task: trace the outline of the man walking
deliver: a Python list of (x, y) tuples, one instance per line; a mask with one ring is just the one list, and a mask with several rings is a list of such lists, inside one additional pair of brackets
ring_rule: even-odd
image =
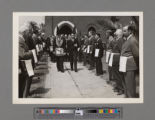
[(77, 72), (77, 64), (78, 50), (79, 44), (77, 39), (75, 39), (75, 35), (73, 34), (71, 34), (71, 38), (69, 41), (68, 39), (67, 46), (68, 47), (67, 50), (69, 54), (69, 57), (71, 69), (73, 71), (74, 68), (75, 72)]

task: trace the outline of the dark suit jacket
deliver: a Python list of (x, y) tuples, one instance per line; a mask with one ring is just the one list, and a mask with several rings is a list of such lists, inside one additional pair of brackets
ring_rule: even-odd
[(27, 60), (32, 58), (33, 56), (32, 52), (30, 51), (29, 50), (28, 46), (27, 45), (22, 37), (19, 37), (19, 60)]
[(78, 52), (79, 43), (77, 39), (74, 39), (74, 41), (70, 40), (67, 41), (67, 52), (70, 54), (77, 54)]
[(120, 56), (122, 48), (123, 43), (124, 45), (125, 40), (122, 38), (121, 38), (114, 43), (116, 44), (113, 44), (113, 45), (112, 53), (119, 53), (115, 55), (113, 57), (113, 66), (119, 66)]
[(138, 68), (139, 68), (139, 42), (134, 36), (131, 40), (131, 48), (134, 59)]
[(138, 66), (137, 67), (136, 62), (134, 58), (138, 59), (137, 61), (139, 61), (139, 50), (138, 43), (136, 42), (136, 38), (133, 36), (132, 36), (127, 40), (126, 40), (122, 47), (121, 55), (123, 56), (130, 57), (128, 56), (133, 56), (133, 58), (128, 59), (127, 64), (127, 70), (136, 70)]
[(88, 46), (89, 44), (90, 46), (90, 53), (91, 51), (93, 56), (94, 55), (95, 43), (96, 41), (95, 36), (93, 36), (89, 38)]
[(113, 40), (111, 41), (110, 41), (108, 45), (107, 50), (111, 50), (112, 51), (116, 42)]
[(28, 36), (25, 40), (26, 43), (29, 48), (29, 50), (35, 49), (35, 42), (32, 38), (31, 36)]
[(25, 73), (26, 71), (25, 64), (20, 60), (24, 60), (33, 59), (33, 55), (31, 51), (29, 51), (29, 49), (27, 45), (24, 40), (24, 38), (20, 36), (19, 39), (19, 68), (21, 69), (22, 73)]
[(97, 58), (102, 58), (103, 56), (103, 52), (104, 48), (103, 50), (102, 40), (100, 39), (96, 40), (95, 40), (94, 44), (95, 48), (93, 54), (94, 52), (94, 57), (95, 55), (95, 49), (99, 49), (99, 57)]

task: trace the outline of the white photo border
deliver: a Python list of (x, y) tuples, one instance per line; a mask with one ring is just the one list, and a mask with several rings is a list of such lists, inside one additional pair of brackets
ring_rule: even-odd
[[(12, 83), (12, 99), (13, 104), (124, 104), (139, 103), (143, 103), (144, 101), (144, 97), (143, 70), (143, 12), (13, 12), (13, 40), (12, 67), (12, 75), (13, 79)], [(140, 69), (139, 84), (140, 82), (139, 91), (140, 95), (139, 98), (19, 98), (18, 95), (18, 37), (19, 21), (19, 17), (22, 16), (139, 16), (139, 52), (140, 56), (139, 59), (140, 65)]]

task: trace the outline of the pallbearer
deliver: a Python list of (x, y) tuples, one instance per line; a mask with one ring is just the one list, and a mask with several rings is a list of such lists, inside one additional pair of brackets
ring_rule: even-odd
[(91, 70), (95, 68), (95, 60), (94, 57), (95, 59), (94, 55), (94, 51), (95, 53), (94, 49), (95, 51), (94, 46), (95, 48), (94, 44), (96, 39), (95, 38), (96, 33), (93, 31), (89, 31), (89, 37), (90, 35), (89, 40), (89, 42), (87, 47), (87, 51), (89, 60), (89, 64), (90, 64), (89, 70)]
[(54, 51), (56, 56), (57, 68), (58, 71), (64, 72), (64, 65), (63, 67), (64, 58), (66, 47), (66, 43), (62, 36), (59, 36), (59, 34), (56, 38), (56, 39), (53, 44), (54, 45), (53, 48), (54, 46)]
[[(114, 35), (112, 31), (113, 30), (107, 30), (106, 33), (106, 37), (108, 41), (107, 42), (107, 49), (106, 54), (109, 53), (109, 56), (106, 55), (106, 57), (109, 57), (105, 59), (107, 59), (107, 63), (109, 63), (110, 54), (111, 54), (114, 44)], [(108, 66), (109, 78), (109, 82), (111, 82), (113, 80), (112, 67)]]
[(72, 39), (68, 40), (67, 45), (67, 50), (69, 54), (69, 57), (71, 69), (72, 71), (74, 67), (75, 72), (77, 72), (77, 64), (78, 50), (79, 44), (77, 38), (76, 40), (74, 34), (71, 34), (71, 38)]
[(96, 65), (96, 74), (97, 76), (103, 74), (102, 61), (101, 60), (103, 56), (103, 48), (102, 41), (100, 37), (100, 35), (98, 32), (95, 37), (96, 38), (95, 45), (95, 54), (94, 54)]
[(124, 72), (125, 82), (126, 92), (125, 90), (126, 94), (126, 97), (136, 97), (136, 85), (135, 74), (137, 69), (138, 69), (134, 58), (139, 58), (139, 48), (138, 41), (135, 36), (135, 26), (125, 26), (123, 29), (123, 33), (126, 38), (126, 40), (122, 47), (120, 62), (120, 71)]
[(113, 75), (116, 80), (116, 85), (114, 89), (114, 90), (118, 92), (118, 96), (119, 95), (123, 94), (124, 90), (123, 84), (124, 82), (124, 77), (122, 72), (119, 72), (119, 65), (120, 57), (122, 46), (125, 41), (122, 37), (123, 37), (123, 33), (122, 29), (117, 29), (115, 33), (115, 36), (116, 42), (113, 47), (112, 52), (113, 56), (113, 60), (112, 65)]
[(89, 40), (87, 35), (85, 33), (84, 38), (84, 44), (82, 49), (84, 58), (83, 63), (84, 67), (87, 63), (87, 48)]
[(24, 37), (25, 33), (24, 35), (25, 31), (29, 28), (23, 27), (20, 28), (19, 36), (18, 41), (19, 39), (19, 70), (21, 71), (19, 75), (19, 95), (20, 99), (22, 97), (27, 97), (29, 94), (30, 87), (32, 80), (28, 75), (25, 66), (22, 61), (27, 60), (32, 60), (33, 56), (33, 55), (32, 51), (30, 51), (25, 41)]
[(51, 37), (49, 36), (47, 37), (45, 43), (46, 41), (45, 48), (45, 49), (50, 56), (50, 51), (51, 41)]

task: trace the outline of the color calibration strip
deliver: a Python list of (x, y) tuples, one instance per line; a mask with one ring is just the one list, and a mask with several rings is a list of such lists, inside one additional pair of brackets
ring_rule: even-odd
[(117, 109), (99, 109), (98, 112), (100, 114), (108, 114), (106, 113), (111, 114), (118, 114), (119, 112), (119, 110)]
[[(63, 109), (40, 109), (39, 108), (38, 113), (43, 115), (46, 114), (74, 114), (75, 112), (75, 110), (69, 110), (65, 109), (67, 110)], [(84, 114), (85, 113), (91, 113), (106, 114), (118, 114), (120, 111), (117, 109), (93, 109), (91, 110), (82, 110)]]
[(64, 119), (69, 119), (67, 120), (79, 118), (90, 119), (106, 119), (110, 118), (115, 119), (121, 119), (122, 117), (122, 108), (120, 107), (110, 107), (94, 108), (53, 108), (47, 107), (49, 108), (35, 108), (34, 111), (34, 118), (37, 119), (41, 119), (39, 120), (46, 119), (56, 119), (54, 118), (59, 119), (57, 118)]
[(42, 109), (38, 110), (38, 113), (43, 115), (52, 114), (73, 114), (74, 112), (74, 110), (67, 110), (53, 109)]

